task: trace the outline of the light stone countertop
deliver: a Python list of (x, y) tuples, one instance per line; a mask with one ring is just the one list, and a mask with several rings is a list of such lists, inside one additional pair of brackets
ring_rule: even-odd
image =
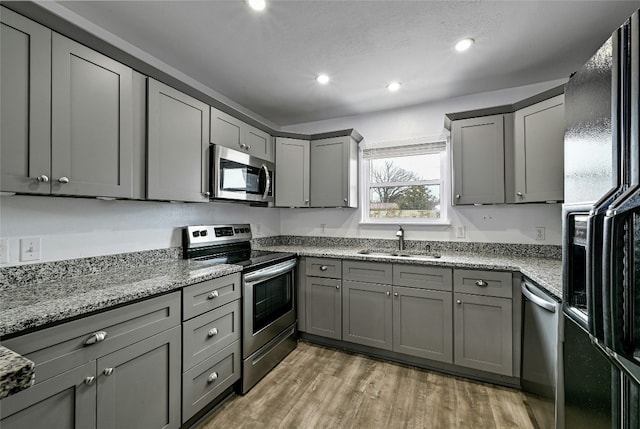
[[(502, 255), (475, 253), (443, 253), (440, 258), (426, 257), (417, 252), (405, 251), (399, 253), (412, 255), (404, 257), (357, 253), (363, 249), (348, 247), (279, 246), (263, 246), (258, 249), (263, 250), (295, 253), (300, 256), (335, 258), (370, 261), (417, 264), (444, 267), (504, 271), (518, 271), (536, 283), (558, 300), (562, 299), (562, 261), (557, 259), (536, 258), (528, 257), (514, 257)], [(372, 252), (396, 252), (392, 249), (371, 249)]]
[(33, 362), (14, 352), (0, 345), (0, 399), (4, 398), (10, 395), (33, 385), (35, 379), (34, 368), (35, 366)]

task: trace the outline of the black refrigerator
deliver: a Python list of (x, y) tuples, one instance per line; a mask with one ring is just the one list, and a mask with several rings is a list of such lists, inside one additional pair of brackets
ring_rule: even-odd
[(559, 426), (567, 429), (640, 428), (640, 123), (640, 16), (637, 11), (611, 37), (585, 65), (571, 77), (565, 88), (565, 203), (563, 207), (563, 330), (562, 357), (564, 401)]

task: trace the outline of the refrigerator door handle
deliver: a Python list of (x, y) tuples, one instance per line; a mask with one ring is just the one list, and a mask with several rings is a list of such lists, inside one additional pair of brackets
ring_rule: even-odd
[(624, 288), (619, 286), (623, 285), (624, 277), (624, 268), (622, 259), (624, 243), (624, 224), (627, 217), (622, 214), (610, 209), (604, 218), (603, 235), (603, 243), (602, 270), (604, 338), (605, 346), (619, 353), (624, 353), (625, 347), (625, 326), (624, 322), (625, 304)]

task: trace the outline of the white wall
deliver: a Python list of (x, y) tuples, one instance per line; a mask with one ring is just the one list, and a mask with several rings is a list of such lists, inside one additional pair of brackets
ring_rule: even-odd
[(225, 223), (250, 223), (255, 237), (280, 235), (280, 209), (251, 207), (242, 204), (224, 203), (173, 203), (142, 201), (107, 201), (83, 198), (67, 198), (17, 195), (0, 197), (0, 237), (9, 239), (9, 265), (19, 265), (19, 238), (41, 237), (41, 262), (181, 246), (180, 227), (186, 225)]
[[(396, 110), (295, 125), (282, 128), (287, 131), (313, 134), (341, 129), (354, 128), (365, 137), (361, 146), (374, 146), (380, 143), (428, 136), (433, 138), (448, 133), (444, 128), (444, 113), (464, 111), (513, 103), (564, 83), (565, 79), (515, 88), (460, 97)], [(463, 240), (467, 241), (542, 244), (561, 244), (561, 204), (528, 204), (524, 205), (507, 205), (456, 207), (450, 208), (450, 218), (452, 226), (420, 226), (404, 225), (408, 239), (438, 240)], [(397, 225), (376, 226), (359, 224), (361, 215), (359, 210), (347, 209), (323, 210), (281, 209), (281, 231), (283, 235), (318, 235), (375, 238), (393, 238)], [(535, 241), (535, 229), (538, 225), (545, 227), (546, 239), (542, 241)], [(456, 226), (465, 226), (466, 238), (457, 239), (454, 232)], [(323, 234), (321, 224), (325, 224)]]

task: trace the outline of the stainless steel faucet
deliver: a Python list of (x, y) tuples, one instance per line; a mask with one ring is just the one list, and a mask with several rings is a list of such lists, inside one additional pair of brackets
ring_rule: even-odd
[(404, 230), (401, 225), (399, 225), (399, 229), (396, 233), (396, 235), (398, 238), (398, 250), (401, 251), (405, 250), (404, 235)]

